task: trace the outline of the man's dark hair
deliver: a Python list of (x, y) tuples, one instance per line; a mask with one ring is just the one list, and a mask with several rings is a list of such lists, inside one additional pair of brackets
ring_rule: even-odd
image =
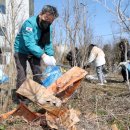
[[(130, 56), (130, 52), (128, 50), (129, 49), (129, 43), (127, 39), (121, 39), (119, 43), (119, 48), (120, 48), (121, 54), (120, 56), (121, 59), (120, 60), (122, 62), (126, 61), (126, 59), (125, 59), (125, 51), (127, 51), (127, 58), (130, 59), (129, 55)], [(127, 49), (127, 50), (126, 50)]]
[(92, 50), (94, 46), (97, 46), (93, 44), (90, 44), (88, 47), (88, 58), (90, 56), (91, 50)]
[[(73, 49), (71, 50), (67, 53), (66, 58), (69, 61), (69, 63), (71, 66), (74, 66), (75, 64), (74, 62), (76, 62), (77, 66), (79, 66), (80, 67), (81, 55), (79, 49), (76, 46), (73, 51)], [(76, 56), (74, 57), (74, 55)], [(75, 58), (75, 59), (74, 59)]]
[(129, 43), (127, 39), (121, 39), (119, 43), (119, 48), (125, 50), (125, 46), (127, 46), (128, 48)]
[(59, 15), (58, 12), (56, 8), (56, 7), (49, 5), (45, 5), (42, 9), (41, 13), (44, 14), (47, 12), (48, 12), (54, 16), (56, 19)]

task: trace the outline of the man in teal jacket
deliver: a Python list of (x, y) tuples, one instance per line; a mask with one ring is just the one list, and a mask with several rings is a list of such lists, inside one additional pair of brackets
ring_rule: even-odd
[(21, 85), (26, 79), (26, 73), (27, 61), (29, 62), (33, 75), (33, 80), (39, 83), (41, 83), (41, 73), (42, 75), (41, 67), (40, 62), (41, 64), (41, 59), (44, 61), (45, 65), (55, 65), (56, 63), (54, 56), (54, 52), (52, 42), (52, 37), (51, 35), (52, 29), (51, 25), (54, 20), (54, 19), (58, 17), (58, 13), (56, 8), (52, 6), (48, 5), (45, 5), (42, 10), (38, 16), (33, 16), (26, 20), (23, 24), (19, 33), (17, 34), (14, 45), (15, 54), (14, 54), (17, 70), (17, 81), (16, 88), (18, 89)]

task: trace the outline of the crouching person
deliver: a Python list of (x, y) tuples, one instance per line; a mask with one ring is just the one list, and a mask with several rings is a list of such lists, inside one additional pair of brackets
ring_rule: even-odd
[(81, 59), (81, 55), (79, 50), (76, 46), (74, 49), (70, 50), (66, 56), (67, 61), (69, 61), (69, 64), (71, 67), (76, 66), (80, 67)]
[(125, 72), (123, 74), (124, 80), (125, 78), (124, 82), (127, 82), (130, 78), (130, 61), (126, 61), (128, 62), (121, 62), (119, 63), (119, 67), (121, 67), (121, 72)]
[(127, 74), (128, 74), (126, 70), (127, 70), (127, 67), (125, 66), (128, 66), (129, 62), (126, 61), (130, 60), (130, 56), (129, 43), (127, 39), (121, 39), (120, 43), (119, 41), (120, 56), (120, 62), (119, 66), (121, 66), (122, 70), (121, 68), (121, 72), (123, 79), (122, 83), (123, 82), (128, 82), (126, 81), (130, 78), (127, 79)]
[[(56, 63), (56, 61), (54, 57), (54, 51), (52, 41), (52, 34), (51, 36), (52, 31), (52, 27), (51, 25), (56, 18), (58, 17), (58, 13), (56, 8), (50, 5), (45, 5), (41, 11), (38, 16), (33, 16), (26, 20), (23, 24), (20, 30), (15, 39), (14, 48), (15, 52), (14, 54), (17, 71), (17, 76), (16, 89), (18, 89), (26, 79), (27, 78), (27, 74), (26, 70), (27, 66), (27, 62), (29, 62), (33, 75), (33, 80), (39, 83), (39, 84), (43, 83), (41, 81), (42, 72), (41, 67), (41, 61), (42, 59), (46, 66), (47, 65), (55, 65)], [(22, 96), (17, 96), (17, 99), (20, 99), (21, 97)]]
[(105, 79), (105, 77), (103, 72), (104, 66), (106, 62), (105, 57), (105, 55), (102, 49), (93, 44), (90, 44), (88, 48), (88, 60), (87, 64), (90, 65), (90, 63), (94, 62), (96, 67), (96, 72), (98, 77), (99, 83), (100, 81), (99, 85), (105, 85), (103, 84), (107, 82)]

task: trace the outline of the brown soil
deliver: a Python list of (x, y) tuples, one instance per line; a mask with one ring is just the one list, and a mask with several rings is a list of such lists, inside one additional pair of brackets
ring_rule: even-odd
[[(126, 83), (122, 83), (122, 77), (118, 74), (112, 74), (107, 76), (107, 81), (106, 85), (102, 86), (98, 86), (96, 82), (90, 83), (90, 82), (86, 80), (82, 81), (81, 86), (69, 100), (66, 105), (67, 105), (67, 107), (76, 109), (80, 111), (81, 113), (80, 117), (80, 121), (77, 125), (78, 130), (110, 130), (112, 129), (112, 125), (115, 124), (118, 128), (120, 130), (128, 130), (130, 127), (130, 94), (129, 87)], [(23, 119), (16, 117), (12, 117), (0, 123), (0, 130), (50, 130), (47, 128), (43, 128), (39, 126), (39, 122), (30, 124), (23, 120)], [(12, 109), (17, 107), (17, 105), (11, 103), (13, 102), (9, 101), (8, 109), (6, 111), (12, 110)], [(39, 109), (38, 106), (37, 106), (32, 103), (29, 106), (29, 108), (35, 111)], [(4, 113), (2, 108), (0, 113)]]

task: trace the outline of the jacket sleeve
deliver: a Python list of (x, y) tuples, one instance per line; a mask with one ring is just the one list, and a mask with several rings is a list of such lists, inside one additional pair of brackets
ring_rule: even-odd
[(34, 37), (34, 31), (33, 33), (34, 29), (33, 31), (33, 25), (30, 25), (32, 24), (28, 21), (26, 21), (23, 25), (21, 31), (23, 39), (25, 43), (25, 45), (32, 54), (39, 58), (41, 57), (44, 52), (40, 46), (38, 46)]
[(95, 49), (93, 48), (91, 51), (90, 55), (88, 59), (88, 64), (94, 61), (96, 57)]
[(52, 26), (50, 26), (50, 42), (45, 44), (44, 49), (45, 53), (50, 56), (54, 56), (54, 50), (52, 42)]

